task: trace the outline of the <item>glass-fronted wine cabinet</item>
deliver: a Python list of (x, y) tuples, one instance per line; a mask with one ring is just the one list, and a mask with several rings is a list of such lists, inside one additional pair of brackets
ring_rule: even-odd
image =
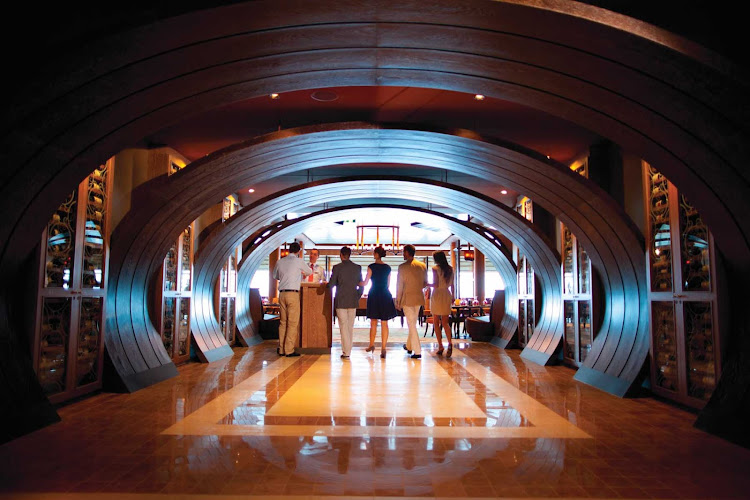
[(33, 346), (33, 360), (39, 382), (51, 402), (58, 403), (101, 388), (108, 255), (109, 209), (114, 159), (110, 160), (93, 171), (56, 210), (42, 235), (35, 335)]
[[(218, 282), (218, 294), (217, 315), (222, 333), (227, 342), (230, 346), (234, 344), (236, 339), (235, 334), (236, 327), (235, 316), (236, 311), (235, 307), (236, 303), (237, 285), (237, 270), (238, 263), (241, 259), (241, 247), (237, 247), (232, 253), (227, 260), (222, 269)], [(224, 199), (222, 213), (222, 220), (225, 221), (235, 214), (239, 209), (239, 205), (234, 196), (230, 196)]]
[(592, 347), (596, 332), (595, 328), (592, 286), (592, 274), (591, 263), (585, 250), (579, 241), (566, 225), (561, 223), (560, 228), (561, 232), (562, 284), (562, 290), (564, 314), (564, 339), (563, 358), (566, 364), (576, 367), (580, 366), (586, 358)]
[[(194, 247), (194, 223), (185, 228), (177, 239), (168, 250), (163, 263), (161, 286), (158, 291), (156, 316), (158, 328), (163, 344), (168, 354), (176, 364), (188, 361), (190, 357), (191, 335), (191, 309)], [(170, 176), (185, 167), (185, 163), (169, 155), (160, 155), (156, 157), (157, 164), (154, 169), (158, 171), (166, 171)]]
[[(534, 270), (526, 256), (516, 249), (517, 280), (518, 300), (518, 343), (519, 347), (525, 347), (533, 334), (537, 318), (537, 308), (540, 304), (536, 299), (536, 292)], [(528, 197), (522, 197), (516, 205), (516, 211), (529, 221), (533, 223), (533, 203)]]
[(662, 174), (644, 162), (644, 179), (648, 235), (648, 277), (650, 293), (651, 333), (651, 379), (653, 392), (684, 404), (698, 408), (703, 406), (713, 391), (720, 372), (719, 325), (718, 317), (715, 254), (712, 236), (697, 210), (689, 202)]

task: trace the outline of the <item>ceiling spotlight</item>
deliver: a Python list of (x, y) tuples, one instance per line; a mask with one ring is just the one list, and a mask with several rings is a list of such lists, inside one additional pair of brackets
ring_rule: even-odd
[(503, 189), (502, 191), (501, 189), (501, 194), (506, 195), (508, 193), (507, 190)]
[(550, 156), (548, 155), (545, 157), (548, 159), (550, 159)]
[(274, 99), (279, 99), (280, 95), (277, 93), (272, 93), (271, 95), (270, 93), (270, 98), (276, 100)]
[(255, 189), (251, 188), (249, 190), (248, 188), (248, 193), (254, 193), (255, 191)]
[(481, 101), (485, 99), (485, 96), (481, 94), (475, 94), (474, 99), (478, 101)]

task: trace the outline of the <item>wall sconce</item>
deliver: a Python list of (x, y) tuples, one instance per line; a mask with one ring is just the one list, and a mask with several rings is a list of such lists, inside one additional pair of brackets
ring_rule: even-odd
[(283, 258), (288, 256), (289, 254), (289, 249), (287, 248), (287, 244), (285, 243), (283, 248), (281, 249), (280, 250), (280, 258)]

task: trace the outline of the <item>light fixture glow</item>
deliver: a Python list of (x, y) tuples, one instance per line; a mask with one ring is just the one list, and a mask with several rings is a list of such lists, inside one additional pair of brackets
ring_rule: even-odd
[(274, 99), (279, 99), (280, 95), (277, 93), (272, 93), (271, 95), (270, 93), (270, 98), (276, 100)]
[(254, 193), (255, 191), (255, 189), (251, 188), (249, 188), (248, 191), (248, 193)]
[(485, 96), (481, 94), (475, 94), (474, 99), (478, 101), (481, 101), (485, 99)]
[(503, 189), (502, 191), (501, 189), (501, 194), (506, 195), (508, 193), (507, 190)]

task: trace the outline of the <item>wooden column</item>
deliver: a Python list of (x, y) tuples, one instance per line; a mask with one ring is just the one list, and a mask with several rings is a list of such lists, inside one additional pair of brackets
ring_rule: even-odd
[(273, 277), (273, 270), (276, 264), (279, 259), (280, 253), (280, 248), (277, 248), (269, 254), (269, 300), (274, 297), (278, 297), (278, 285), (277, 281)]
[(485, 290), (485, 256), (478, 249), (474, 248), (474, 297), (479, 301), (480, 305), (484, 303), (486, 293)]

